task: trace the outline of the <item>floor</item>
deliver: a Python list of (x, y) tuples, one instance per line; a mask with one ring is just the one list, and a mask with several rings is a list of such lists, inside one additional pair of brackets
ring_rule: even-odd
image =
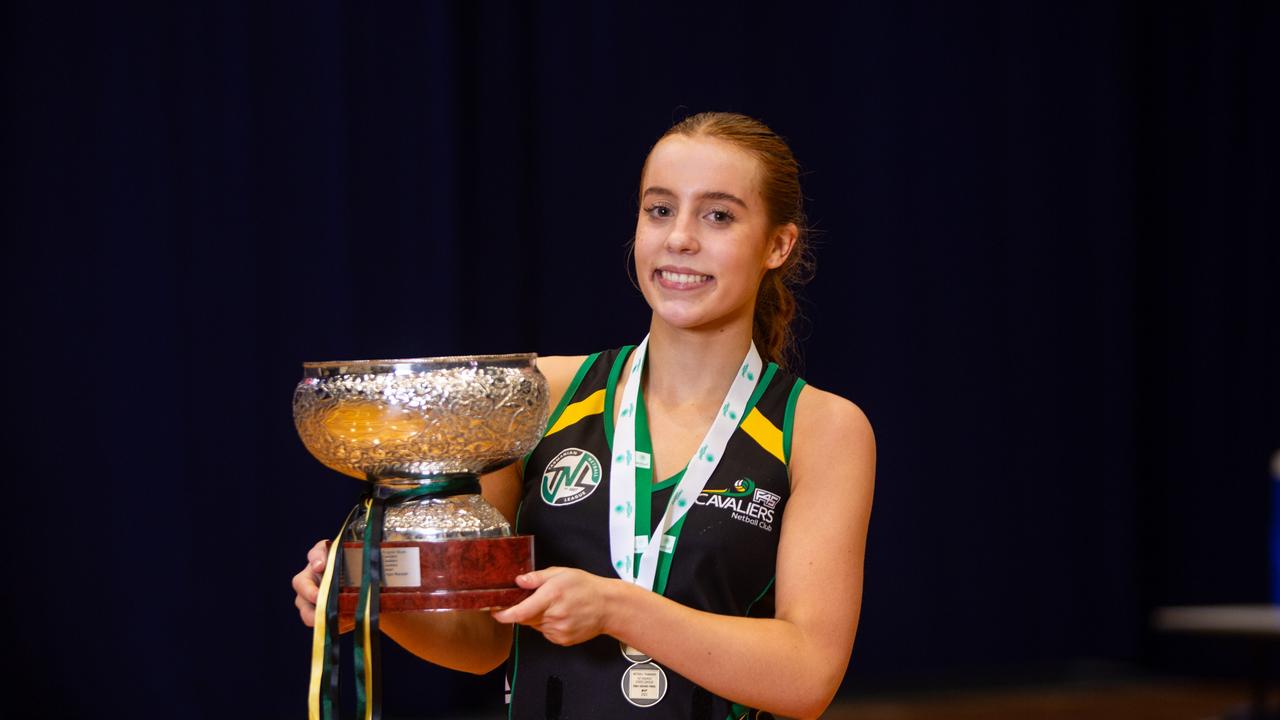
[(1012, 690), (965, 691), (908, 697), (891, 697), (837, 702), (822, 718), (828, 720), (1171, 720), (1202, 720), (1247, 717), (1249, 690), (1247, 686), (1236, 684), (1180, 683), (1162, 681), (1119, 684), (1099, 687), (1027, 688)]
[[(879, 696), (874, 698), (839, 700), (822, 716), (824, 720), (1248, 720), (1249, 686), (1242, 683), (1218, 683), (1203, 681), (1150, 680), (1088, 685), (1021, 687), (1014, 689), (962, 690)], [(481, 715), (464, 720), (500, 720), (500, 716)], [(1271, 714), (1268, 720), (1280, 720), (1280, 714)]]

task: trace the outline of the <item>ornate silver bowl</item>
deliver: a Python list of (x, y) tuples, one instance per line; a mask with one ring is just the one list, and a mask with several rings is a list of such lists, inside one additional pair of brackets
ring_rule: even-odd
[[(549, 413), (549, 391), (545, 378), (537, 369), (534, 353), (383, 360), (304, 362), (304, 374), (293, 395), (294, 422), (305, 447), (323, 464), (341, 473), (375, 483), (374, 492), (384, 497), (421, 485), (474, 477), (503, 467), (532, 450), (541, 438)], [(430, 496), (388, 506), (384, 524), (386, 540), (427, 541), (510, 535), (510, 527), (500, 514), (475, 494), (469, 493)], [(355, 538), (363, 531), (363, 517), (357, 517), (348, 529)]]

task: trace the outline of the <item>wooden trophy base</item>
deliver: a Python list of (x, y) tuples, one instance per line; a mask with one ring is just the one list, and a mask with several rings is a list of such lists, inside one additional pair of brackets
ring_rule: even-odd
[[(533, 592), (515, 586), (515, 576), (534, 570), (533, 537), (528, 535), (429, 542), (391, 541), (382, 542), (383, 578), (379, 596), (379, 613), (389, 613), (446, 610), (477, 610), (502, 608), (518, 603)], [(339, 610), (341, 617), (353, 617), (356, 610), (361, 572), (362, 544), (358, 542), (344, 542), (344, 571), (339, 592)]]

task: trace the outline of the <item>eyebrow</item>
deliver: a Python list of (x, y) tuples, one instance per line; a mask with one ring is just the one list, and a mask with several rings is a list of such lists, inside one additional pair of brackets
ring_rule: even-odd
[[(748, 208), (747, 204), (740, 198), (733, 194), (721, 191), (707, 191), (698, 195), (699, 199), (708, 200), (721, 200), (735, 203), (746, 209)], [(676, 197), (676, 193), (666, 188), (658, 186), (651, 186), (644, 191), (643, 196), (648, 196), (652, 194), (672, 197)]]

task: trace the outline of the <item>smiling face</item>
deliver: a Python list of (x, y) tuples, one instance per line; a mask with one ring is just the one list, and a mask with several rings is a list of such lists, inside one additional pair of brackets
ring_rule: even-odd
[(725, 141), (703, 136), (690, 137), (676, 134), (662, 139), (651, 152), (642, 178), (640, 207), (635, 236), (636, 273), (641, 290), (657, 318), (677, 328), (718, 328), (742, 322), (750, 329), (759, 284), (765, 272), (782, 264), (795, 241), (795, 225), (773, 226), (759, 190), (761, 165), (753, 156)]

